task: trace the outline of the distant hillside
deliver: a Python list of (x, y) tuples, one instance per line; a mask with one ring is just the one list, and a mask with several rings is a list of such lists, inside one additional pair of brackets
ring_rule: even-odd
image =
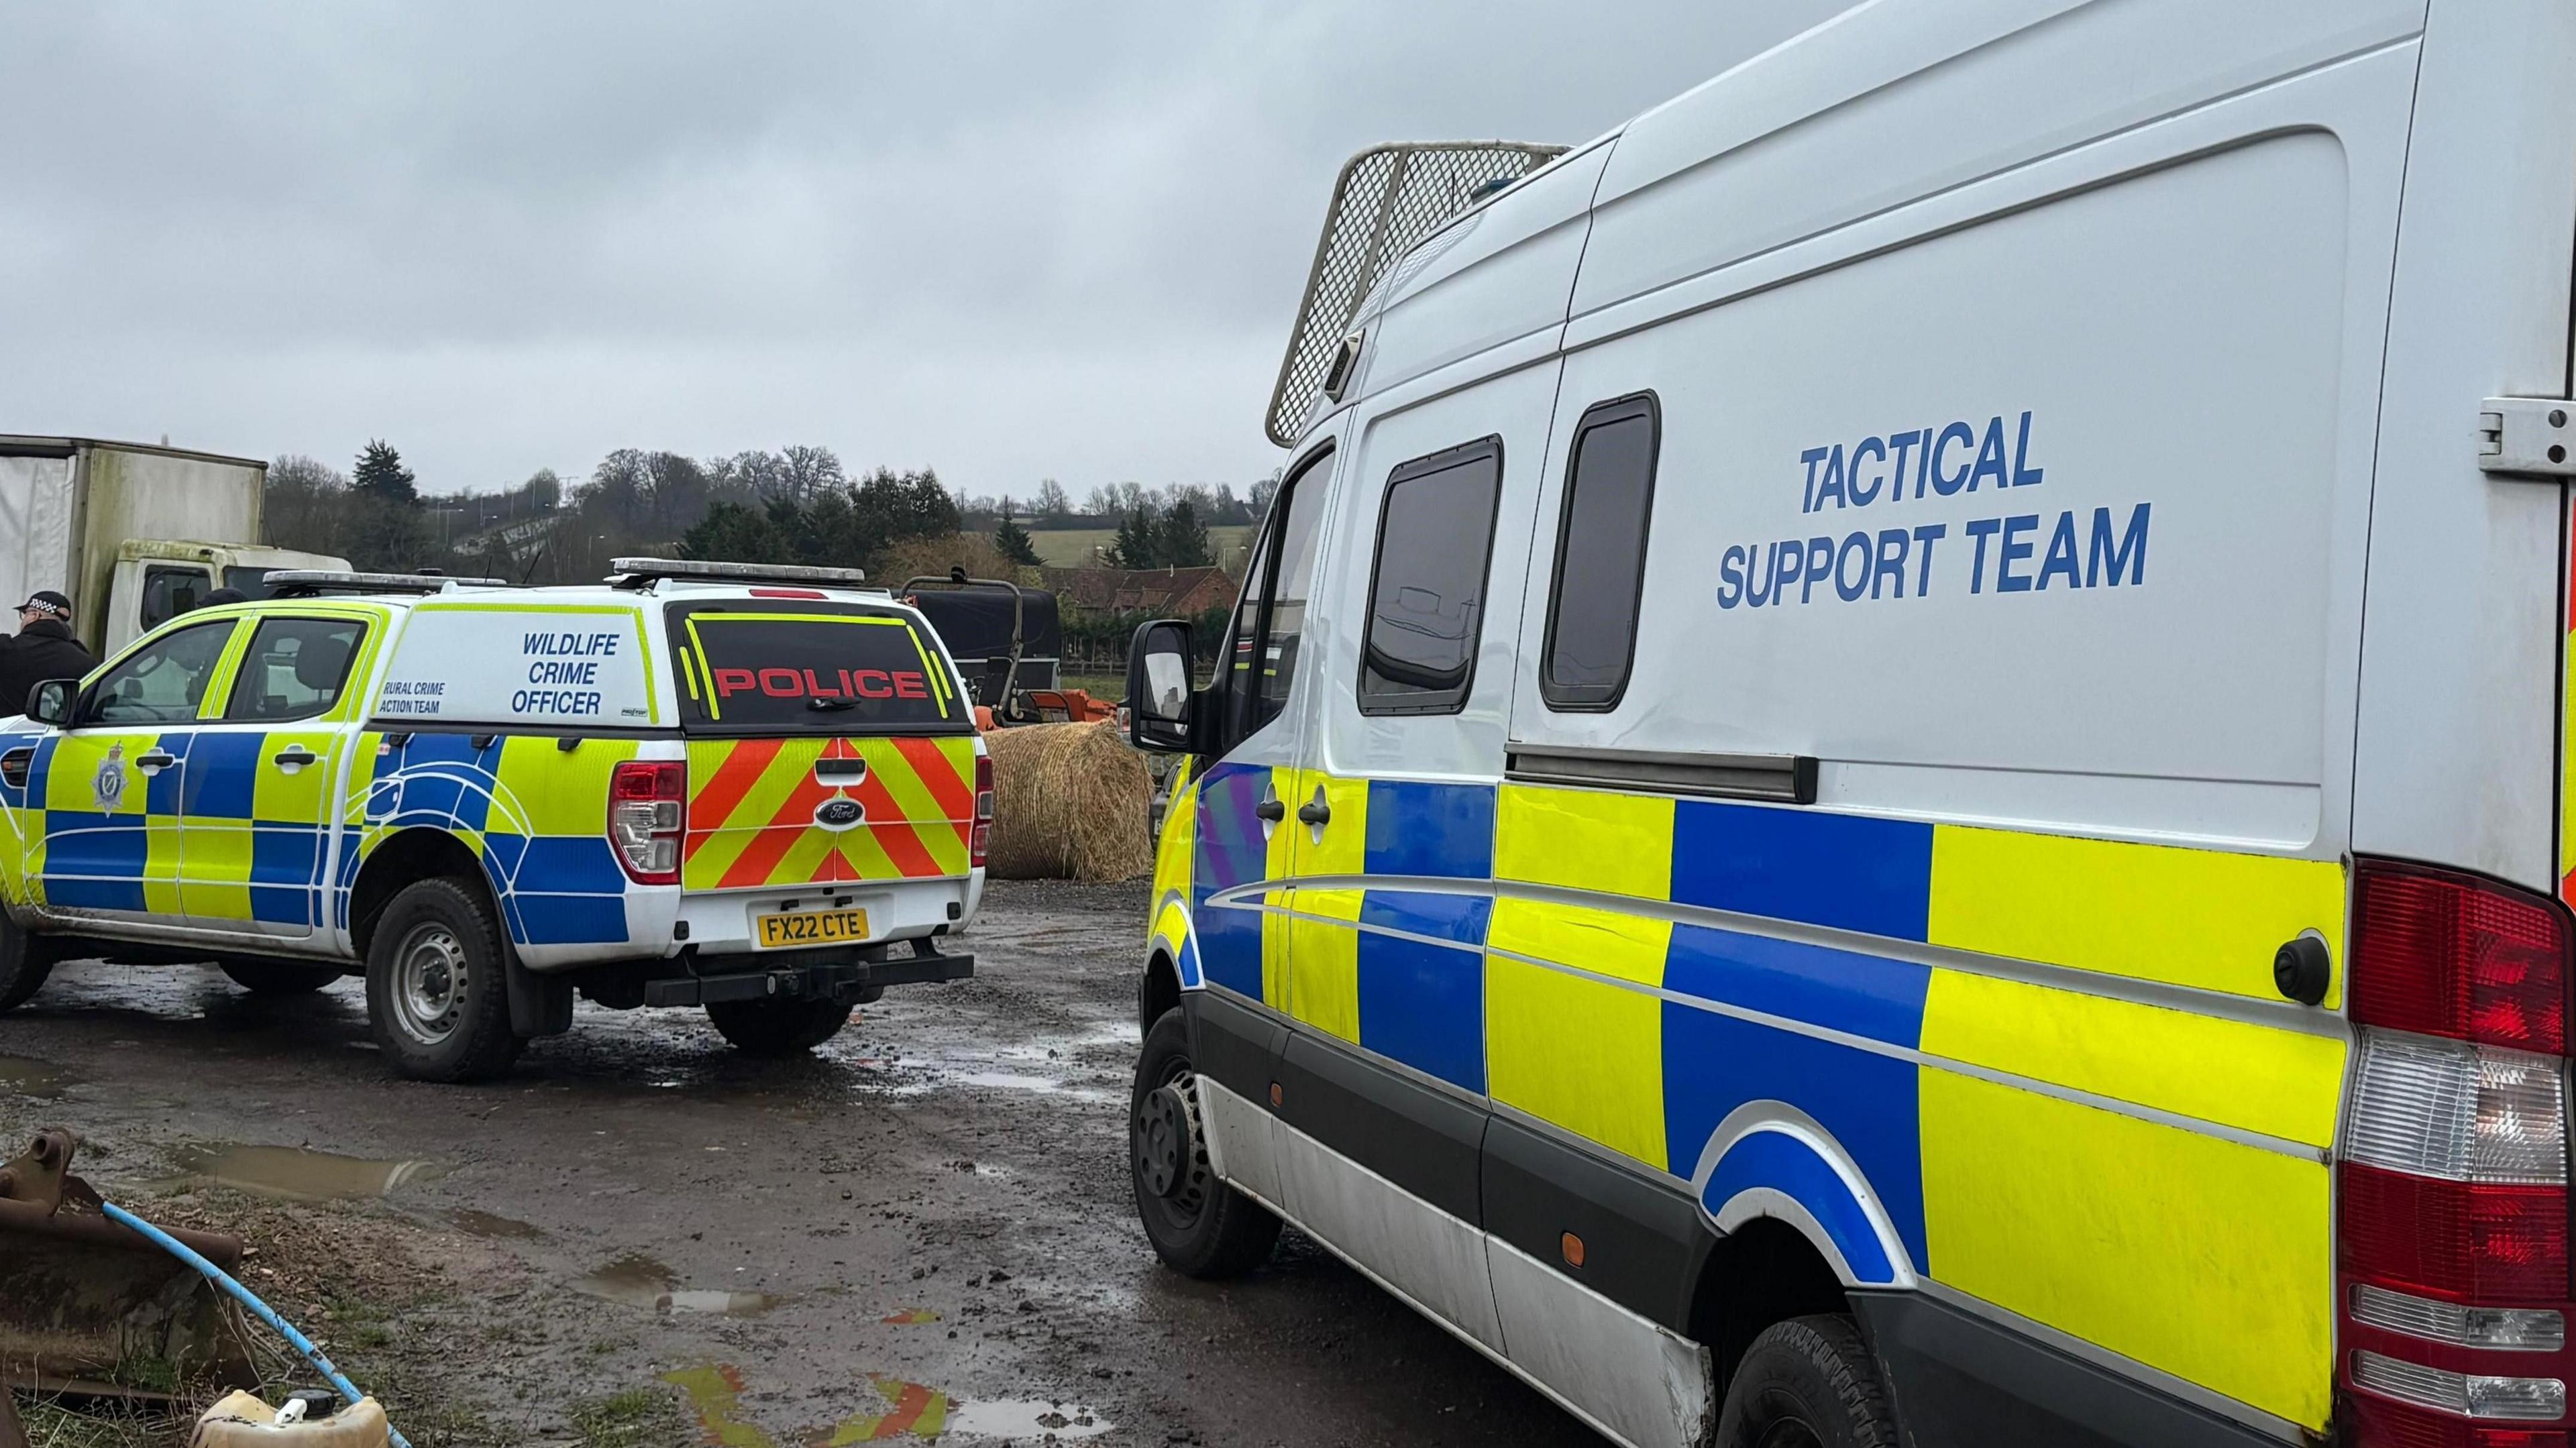
[[(1104, 563), (1097, 553), (1115, 543), (1116, 528), (1049, 529), (1030, 526), (1028, 535), (1046, 567), (1091, 567)], [(1211, 525), (1207, 530), (1211, 552), (1219, 565), (1232, 565), (1235, 556), (1248, 545), (1251, 525)]]

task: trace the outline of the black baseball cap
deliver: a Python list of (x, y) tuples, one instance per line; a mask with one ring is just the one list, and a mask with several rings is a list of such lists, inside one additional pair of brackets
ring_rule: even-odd
[(41, 590), (32, 594), (20, 608), (20, 612), (38, 612), (55, 619), (67, 621), (73, 611), (71, 601), (61, 592), (50, 590)]

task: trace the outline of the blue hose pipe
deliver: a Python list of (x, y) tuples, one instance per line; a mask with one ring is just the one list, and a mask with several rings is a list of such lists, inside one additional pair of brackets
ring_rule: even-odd
[[(317, 1346), (237, 1280), (197, 1252), (158, 1227), (111, 1203), (101, 1202), (102, 1210), (111, 1220), (136, 1231), (206, 1277), (284, 1337), (324, 1377), (347, 1404), (355, 1404), (362, 1395)], [(411, 1448), (401, 1433), (389, 1427), (393, 1448)]]

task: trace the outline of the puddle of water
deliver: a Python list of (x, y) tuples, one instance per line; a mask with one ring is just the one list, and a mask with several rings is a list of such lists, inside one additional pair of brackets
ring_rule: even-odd
[[(962, 1401), (922, 1384), (880, 1375), (871, 1380), (885, 1410), (859, 1413), (827, 1429), (801, 1435), (801, 1441), (827, 1448), (900, 1439), (947, 1440), (1065, 1441), (1103, 1436), (1115, 1427), (1086, 1405), (1027, 1400)], [(776, 1448), (776, 1439), (743, 1418), (740, 1399), (746, 1387), (740, 1369), (728, 1364), (711, 1364), (664, 1374), (662, 1380), (681, 1388), (690, 1398), (707, 1442), (723, 1448)]]
[(43, 1060), (12, 1056), (0, 1056), (0, 1091), (41, 1100), (58, 1100), (63, 1098), (68, 1088), (81, 1078), (65, 1069)]
[(297, 1200), (347, 1199), (384, 1196), (404, 1185), (434, 1180), (447, 1174), (451, 1167), (425, 1160), (372, 1160), (291, 1147), (230, 1144), (185, 1148), (179, 1154), (181, 1177), (158, 1185), (167, 1188), (186, 1185), (219, 1184), (260, 1195)]
[(1109, 1099), (1105, 1093), (1094, 1088), (1076, 1087), (1052, 1077), (993, 1071), (959, 1073), (952, 1079), (960, 1084), (994, 1089), (1027, 1091), (1048, 1095), (1060, 1095), (1075, 1099), (1096, 1101)]
[(975, 1402), (951, 1401), (947, 1415), (946, 1433), (965, 1436), (1011, 1439), (1051, 1438), (1057, 1440), (1088, 1438), (1108, 1433), (1113, 1425), (1084, 1405), (1050, 1403), (1033, 1400), (987, 1400)]
[(574, 1290), (609, 1301), (663, 1313), (699, 1313), (732, 1316), (751, 1316), (767, 1312), (787, 1299), (773, 1294), (682, 1288), (677, 1273), (651, 1257), (628, 1253), (573, 1281)]
[(445, 1220), (468, 1235), (490, 1239), (541, 1240), (546, 1234), (534, 1224), (469, 1208), (451, 1210), (445, 1214)]

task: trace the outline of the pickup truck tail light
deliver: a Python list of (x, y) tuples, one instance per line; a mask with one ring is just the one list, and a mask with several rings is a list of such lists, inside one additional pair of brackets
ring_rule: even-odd
[(617, 763), (612, 774), (606, 829), (628, 877), (640, 884), (676, 884), (679, 880), (679, 864), (685, 822), (686, 766), (681, 760), (649, 761), (636, 760)]
[(2572, 930), (2558, 902), (2458, 872), (2365, 859), (2356, 863), (2349, 991), (2357, 1038), (2352, 1090), (2337, 1167), (2340, 1347), (2346, 1441), (2356, 1448), (2569, 1448), (2567, 1382), (2576, 1372), (2565, 1325), (2576, 1304), (2570, 1249), (2568, 1000)]
[(996, 798), (992, 762), (988, 755), (978, 754), (975, 763), (975, 811), (970, 840), (970, 868), (980, 868), (986, 866), (991, 832), (996, 811)]

